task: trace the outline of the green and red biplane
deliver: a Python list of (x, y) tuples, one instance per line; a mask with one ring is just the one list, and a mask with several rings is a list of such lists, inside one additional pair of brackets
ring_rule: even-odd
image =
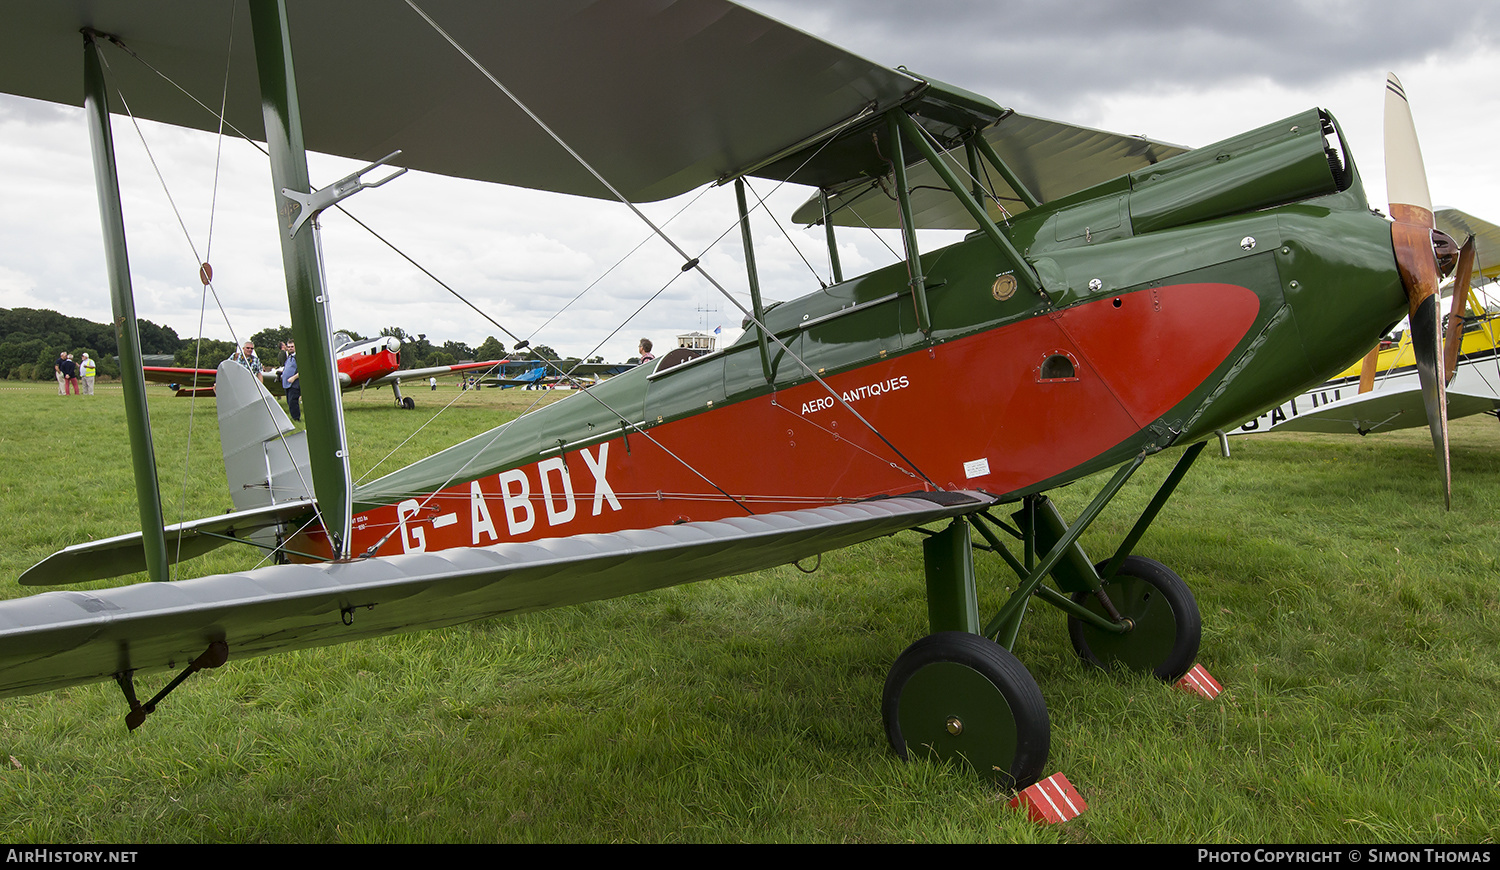
[[(67, 549), (27, 571), (21, 582), (46, 586), (140, 571), (163, 582), (170, 554), (196, 554), (240, 537), (290, 560), (242, 573), (83, 592), (53, 591), (0, 604), (0, 695), (113, 679), (126, 691), (132, 728), (157, 704), (135, 699), (137, 674), (358, 639), (597, 599), (784, 564), (900, 530), (932, 526), (923, 542), (931, 632), (897, 658), (886, 685), (882, 715), (896, 753), (928, 748), (1012, 785), (1041, 776), (1051, 738), (1043, 694), (1010, 649), (1033, 599), (1064, 610), (1080, 658), (1177, 679), (1196, 661), (1202, 624), (1191, 591), (1170, 569), (1131, 551), (1210, 438), (1349, 366), (1407, 313), (1433, 336), (1417, 354), (1436, 373), (1436, 260), (1423, 172), (1404, 98), (1391, 78), (1393, 222), (1373, 212), (1335, 120), (1316, 108), (1195, 151), (1041, 120), (908, 70), (882, 67), (724, 0), (580, 0), (564, 3), (391, 0), (358, 5), (290, 0), (87, 0), (50, 4), (5, 0), (0, 90), (87, 108), (118, 324), (135, 324), (109, 131), (110, 91), (130, 93), (133, 115), (211, 131), (224, 122), (267, 145), (309, 425), (291, 439), (252, 381), (220, 405), (260, 418), (257, 440), (225, 446), (232, 482), (266, 496), (223, 517), (164, 528), (141, 384), (126, 383), (143, 533)], [(356, 175), (317, 190), (308, 181), (306, 150), (469, 178), (640, 204), (710, 184), (735, 186), (745, 228), (745, 176), (803, 184), (819, 192), (797, 216), (827, 226), (836, 283), (784, 304), (762, 304), (748, 229), (743, 236), (751, 298), (741, 339), (707, 356), (654, 361), (362, 486), (350, 483), (314, 216), (367, 185)], [(1115, 553), (1096, 563), (1078, 538), (1148, 458), (1179, 447), (1177, 465)], [(905, 260), (854, 278), (838, 272), (835, 225), (900, 227)], [(978, 610), (973, 549), (995, 550), (1021, 580), (997, 614)], [(1046, 492), (1104, 470), (1118, 469), (1079, 516), (1065, 519)], [(940, 250), (918, 250), (917, 227), (968, 228), (965, 239)], [(707, 271), (681, 248), (682, 270)]]

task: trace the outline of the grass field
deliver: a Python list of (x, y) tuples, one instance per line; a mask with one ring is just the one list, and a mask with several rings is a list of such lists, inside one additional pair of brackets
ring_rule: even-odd
[[(1233, 440), (1233, 458), (1206, 453), (1136, 551), (1169, 564), (1192, 586), (1204, 616), (1202, 662), (1227, 688), (1211, 703), (1151, 681), (1085, 670), (1074, 657), (1059, 613), (1036, 606), (1015, 647), (1046, 695), (1054, 734), (1048, 772), (1063, 770), (1091, 805), (1082, 817), (1061, 827), (1037, 828), (1004, 805), (1008, 797), (963, 771), (892, 758), (878, 717), (887, 667), (926, 627), (919, 537), (910, 533), (827, 555), (812, 576), (787, 568), (504, 620), (230, 664), (189, 680), (134, 734), (124, 730), (124, 702), (113, 683), (0, 701), (0, 839), (12, 842), (810, 841), (815, 842), (1495, 842), (1500, 814), (1500, 425), (1487, 416), (1454, 424), (1454, 511), (1444, 514), (1425, 430), (1373, 437), (1277, 436)], [(59, 546), (135, 529), (136, 519), (119, 388), (102, 385), (96, 398), (58, 398), (52, 385), (0, 382), (1, 587), (6, 598), (27, 594), (13, 578)], [(364, 473), (451, 398), (460, 401), (387, 460), (390, 466), (505, 419), (536, 393), (417, 391), (418, 411), (396, 412), (385, 392), (345, 397), (357, 476)], [(168, 517), (196, 517), (228, 509), (212, 400), (190, 402), (153, 387), (152, 414)], [(1106, 556), (1169, 468), (1175, 452), (1149, 462), (1083, 542), (1095, 559)], [(981, 602), (992, 612), (1014, 579), (996, 559), (981, 559)], [(1054, 494), (1072, 517), (1104, 481), (1097, 477)], [(244, 567), (245, 554), (210, 555), (187, 566), (191, 575)]]

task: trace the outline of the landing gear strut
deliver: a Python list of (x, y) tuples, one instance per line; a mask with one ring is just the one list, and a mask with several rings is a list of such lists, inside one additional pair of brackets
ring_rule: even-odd
[(1104, 597), (1085, 592), (1073, 592), (1072, 600), (1100, 616), (1106, 616), (1104, 603), (1108, 602), (1119, 619), (1130, 622), (1130, 631), (1122, 634), (1102, 630), (1074, 616), (1068, 617), (1068, 632), (1075, 651), (1083, 661), (1106, 670), (1117, 665), (1142, 673), (1150, 673), (1163, 680), (1176, 681), (1194, 665), (1201, 640), (1201, 617), (1195, 600), (1186, 584), (1161, 562), (1138, 556), (1130, 556), (1123, 561), (1117, 574), (1103, 583)]
[(391, 384), (396, 406), (401, 409), (412, 410), (415, 408), (415, 402), (413, 398), (409, 397), (404, 397), (401, 392), (399, 381), (393, 381)]
[[(1190, 445), (1112, 557), (1096, 565), (1085, 554), (1078, 539), (1146, 459), (1145, 451), (1119, 470), (1070, 526), (1044, 494), (1026, 496), (1008, 524), (985, 510), (958, 519), (923, 542), (931, 634), (911, 645), (895, 662), (886, 681), (882, 710), (889, 743), (901, 758), (928, 755), (969, 765), (1005, 787), (1026, 788), (1042, 776), (1050, 743), (1050, 724), (1044, 700), (1033, 678), (1011, 652), (1031, 599), (1036, 598), (1065, 612), (1074, 649), (1085, 662), (1104, 668), (1120, 665), (1170, 681), (1180, 678), (1195, 662), (1201, 639), (1201, 616), (1188, 586), (1163, 564), (1130, 553), (1207, 443)], [(973, 560), (973, 549), (997, 553), (1022, 581), (992, 620), (980, 627)], [(1022, 542), (1023, 557), (1013, 556), (1000, 537), (1001, 532)], [(977, 530), (986, 543), (973, 542), (969, 530)], [(1050, 576), (1057, 589), (1042, 585)]]

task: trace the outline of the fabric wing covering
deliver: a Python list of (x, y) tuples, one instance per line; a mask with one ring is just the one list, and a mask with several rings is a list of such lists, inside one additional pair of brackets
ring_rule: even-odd
[[(651, 201), (677, 195), (739, 170), (860, 113), (866, 107), (894, 105), (920, 82), (724, 0), (558, 0), (546, 2), (419, 0), (420, 8), (632, 201)], [(597, 197), (611, 195), (403, 0), (298, 0), (287, 9), (307, 148), (370, 162), (401, 149), (398, 165), (454, 176)], [(244, 4), (223, 0), (77, 0), (54, 3), (8, 0), (0, 4), (0, 89), (52, 102), (82, 105), (82, 26), (112, 35), (203, 103), (199, 105), (120, 52), (107, 49), (107, 77), (137, 117), (216, 132), (219, 122), (203, 105), (218, 107), (228, 72), (227, 118), (236, 130), (259, 141), (264, 138), (251, 28)]]
[(976, 493), (931, 493), (922, 495), (605, 534), (585, 535), (330, 564), (272, 566), (239, 573), (86, 592), (56, 591), (0, 603), (0, 697), (110, 679), (115, 673), (182, 668), (214, 641), (226, 641), (231, 659), (331, 644), (404, 631), (447, 626), (490, 617), (619, 596), (682, 583), (761, 570), (990, 506), (991, 500)]
[(1440, 208), (1434, 213), (1437, 227), (1462, 244), (1466, 238), (1473, 236), (1476, 244), (1476, 259), (1473, 282), (1476, 286), (1487, 280), (1500, 280), (1500, 227), (1453, 208)]
[[(417, 6), (538, 117), (534, 121), (404, 0), (298, 0), (287, 9), (307, 148), (371, 163), (399, 149), (393, 164), (447, 175), (601, 198), (613, 195), (536, 122), (545, 123), (631, 202), (660, 200), (743, 173), (843, 190), (861, 210), (841, 209), (837, 222), (894, 227), (895, 205), (868, 184), (885, 166), (871, 161), (868, 132), (884, 110), (903, 104), (946, 133), (1002, 122), (986, 135), (1043, 202), (1145, 166), (1183, 149), (1008, 112), (982, 97), (872, 62), (726, 0), (562, 0), (547, 3), (488, 0), (420, 0)], [(216, 133), (221, 93), (231, 130), (264, 140), (251, 30), (244, 4), (230, 0), (75, 0), (53, 3), (0, 0), (0, 91), (60, 103), (82, 105), (82, 27), (113, 35), (151, 67), (106, 47), (107, 79), (137, 117)], [(917, 177), (919, 226), (970, 229), (971, 221), (950, 195), (932, 190), (936, 176), (924, 168)], [(807, 205), (797, 218), (809, 224), (820, 216)], [(825, 148), (835, 133), (845, 133), (842, 146)], [(126, 111), (112, 95), (111, 111)], [(995, 179), (1003, 202), (1008, 189)]]

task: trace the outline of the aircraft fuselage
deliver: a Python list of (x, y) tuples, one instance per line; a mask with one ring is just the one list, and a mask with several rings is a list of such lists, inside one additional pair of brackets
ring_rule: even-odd
[[(773, 335), (768, 383), (754, 326), (734, 346), (668, 369), (639, 368), (356, 489), (352, 552), (390, 554), (713, 519), (933, 489), (977, 489), (1014, 500), (1167, 447), (1199, 441), (1323, 380), (1355, 359), (1401, 316), (1405, 302), (1391, 249), (1390, 224), (1370, 212), (1353, 166), (1331, 171), (1317, 114), (1310, 112), (1028, 212), (1004, 228), (1043, 281), (1040, 294), (1014, 290), (1003, 254), (981, 233), (922, 257), (931, 330), (920, 329), (904, 262), (766, 310), (765, 324)], [(1322, 187), (1307, 179), (1322, 164)]]

